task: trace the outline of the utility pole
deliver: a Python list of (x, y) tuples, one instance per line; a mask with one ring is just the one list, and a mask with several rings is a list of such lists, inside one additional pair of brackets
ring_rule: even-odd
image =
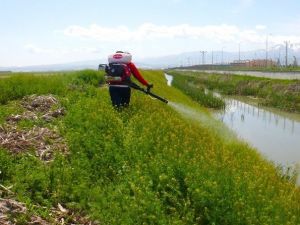
[(223, 64), (224, 63), (223, 58), (223, 53), (224, 47), (222, 47), (221, 58), (221, 64)]
[(205, 53), (207, 53), (207, 51), (200, 51), (200, 52), (202, 55), (202, 65), (204, 65), (205, 59)]
[(285, 61), (285, 65), (287, 68), (288, 64), (288, 41), (285, 42), (286, 46), (286, 50)]
[(271, 32), (270, 34), (267, 34), (266, 39), (266, 67), (268, 66), (268, 62), (269, 56), (268, 58), (269, 46), (269, 36), (272, 36)]
[(240, 42), (239, 44), (239, 64), (241, 60), (240, 49)]
[(212, 66), (214, 63), (214, 51), (212, 49)]
[(266, 67), (268, 67), (268, 36), (267, 34), (266, 41)]

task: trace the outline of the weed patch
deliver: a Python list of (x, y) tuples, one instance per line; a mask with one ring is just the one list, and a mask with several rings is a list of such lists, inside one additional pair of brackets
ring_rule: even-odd
[(205, 91), (205, 87), (203, 86), (198, 86), (194, 84), (193, 78), (180, 76), (176, 75), (173, 74), (173, 86), (179, 89), (189, 96), (194, 100), (201, 104), (202, 106), (212, 108), (218, 109), (226, 107), (225, 106), (225, 102), (221, 99), (216, 97), (211, 93), (206, 93)]

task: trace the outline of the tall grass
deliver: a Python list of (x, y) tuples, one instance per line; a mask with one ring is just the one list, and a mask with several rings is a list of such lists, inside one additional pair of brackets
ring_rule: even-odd
[[(61, 132), (67, 141), (71, 152), (68, 156), (57, 155), (54, 162), (45, 165), (30, 155), (13, 156), (7, 153), (4, 149), (0, 150), (0, 183), (8, 186), (14, 185), (12, 190), (16, 192), (19, 200), (32, 204), (50, 207), (59, 203), (88, 215), (104, 224), (300, 224), (300, 190), (295, 187), (294, 178), (288, 178), (251, 148), (237, 141), (226, 142), (203, 126), (187, 121), (171, 108), (134, 90), (130, 107), (118, 112), (111, 106), (107, 89), (95, 87), (97, 82), (92, 82), (82, 73), (81, 77), (72, 75), (70, 81), (65, 83), (66, 91), (57, 94), (62, 96), (62, 102), (66, 109), (67, 115), (59, 121)], [(155, 84), (154, 91), (174, 101), (193, 103), (188, 98), (173, 87), (167, 87), (161, 71), (143, 71), (143, 75), (151, 82)], [(43, 77), (46, 84), (52, 77)]]
[(201, 104), (202, 106), (210, 108), (214, 108), (218, 109), (226, 107), (225, 106), (225, 102), (221, 99), (216, 97), (211, 93), (206, 93), (205, 91), (205, 87), (203, 86), (195, 86), (193, 79), (195, 78), (191, 77), (182, 76), (174, 74), (173, 75), (173, 80), (172, 85), (177, 88), (179, 89), (189, 96), (194, 100)]
[(67, 94), (68, 90), (68, 84), (72, 84), (72, 81), (76, 82), (75, 85), (79, 85), (80, 82), (84, 82), (92, 84), (97, 86), (97, 82), (103, 82), (103, 76), (100, 78), (99, 73), (91, 70), (85, 70), (87, 71), (68, 73), (48, 75), (40, 75), (30, 74), (26, 73), (26, 75), (22, 74), (11, 75), (10, 77), (4, 79), (0, 79), (0, 104), (4, 104), (11, 100), (19, 99), (26, 95), (37, 94), (54, 94), (63, 96)]

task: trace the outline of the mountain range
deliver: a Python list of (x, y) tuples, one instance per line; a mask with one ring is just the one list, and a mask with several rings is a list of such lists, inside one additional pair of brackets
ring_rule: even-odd
[[(283, 45), (276, 45), (268, 50), (268, 56), (266, 56), (266, 49), (261, 49), (250, 51), (233, 52), (225, 51), (206, 51), (201, 53), (200, 51), (186, 52), (178, 54), (157, 57), (138, 59), (135, 62), (138, 67), (142, 68), (153, 69), (173, 67), (184, 66), (189, 66), (203, 64), (227, 64), (234, 61), (241, 60), (264, 59), (268, 58), (273, 60), (276, 62), (280, 62), (283, 66), (285, 63), (286, 51), (286, 47)], [(0, 71), (27, 72), (34, 71), (32, 72), (43, 71), (65, 71), (87, 69), (97, 69), (100, 63), (106, 63), (106, 59), (102, 58), (103, 59), (75, 62), (65, 63), (61, 64), (43, 65), (38, 65), (19, 67), (0, 67)], [(296, 48), (291, 45), (288, 49), (288, 64), (294, 64), (295, 59), (300, 63), (300, 48)]]

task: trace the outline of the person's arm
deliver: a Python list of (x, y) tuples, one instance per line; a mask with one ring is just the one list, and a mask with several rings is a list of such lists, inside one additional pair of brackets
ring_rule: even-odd
[(133, 63), (129, 63), (126, 65), (128, 65), (132, 73), (137, 80), (144, 85), (148, 87), (149, 85), (149, 84), (142, 76), (136, 67)]

